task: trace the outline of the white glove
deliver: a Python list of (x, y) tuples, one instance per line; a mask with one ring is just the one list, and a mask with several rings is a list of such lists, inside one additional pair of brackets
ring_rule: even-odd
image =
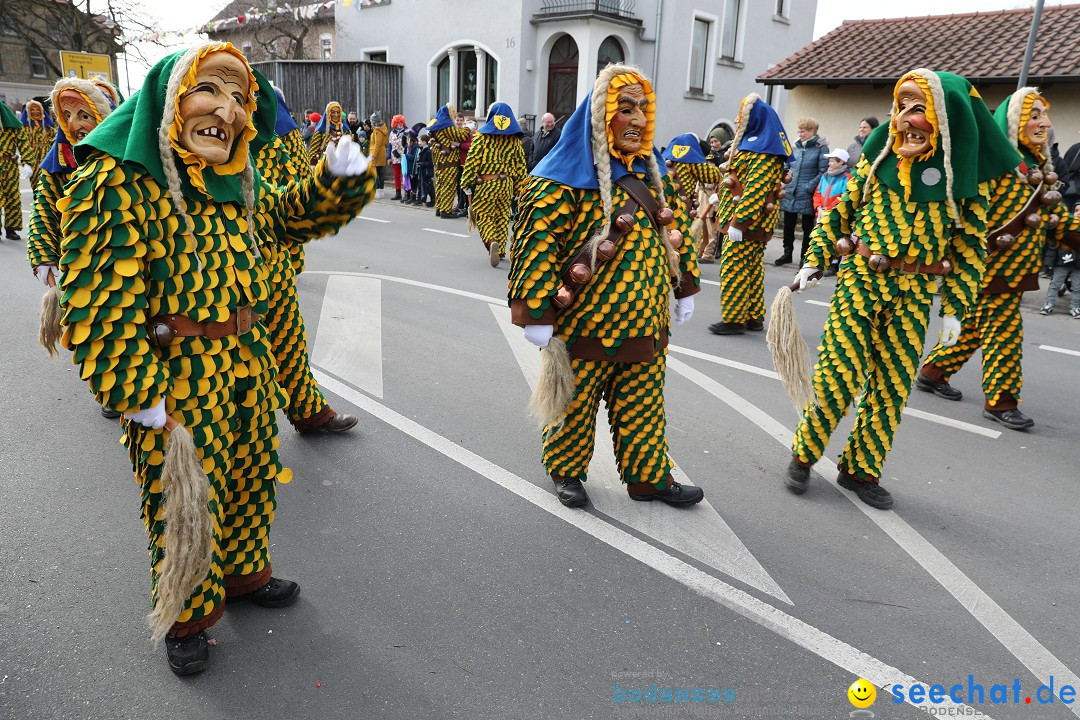
[(28, 179), (33, 175), (33, 170), (31, 166), (27, 164), (23, 164), (20, 168), (20, 173), (23, 179)]
[(819, 283), (820, 277), (812, 277), (820, 274), (820, 269), (808, 265), (801, 268), (796, 275), (796, 279), (799, 283), (799, 287), (798, 291), (800, 292), (806, 289), (810, 289), (814, 287)]
[(677, 325), (681, 325), (690, 320), (694, 312), (695, 305), (693, 296), (677, 299), (675, 311), (675, 321)]
[(961, 323), (955, 315), (945, 315), (942, 319), (942, 329), (940, 337), (940, 344), (944, 347), (951, 347), (955, 345), (959, 338), (961, 331)]
[(336, 177), (355, 176), (364, 175), (370, 162), (361, 150), (359, 144), (354, 142), (349, 135), (345, 135), (338, 141), (328, 143), (325, 153), (327, 170)]
[(719, 199), (718, 194), (714, 193), (708, 197), (708, 201), (710, 205), (718, 205)]
[(542, 349), (547, 347), (553, 335), (553, 325), (527, 325), (524, 329), (523, 333), (526, 340)]
[(130, 414), (125, 413), (124, 417), (131, 421), (141, 424), (144, 428), (158, 429), (162, 428), (165, 424), (167, 416), (165, 409), (165, 400), (163, 396), (153, 407)]
[(727, 238), (732, 242), (740, 242), (744, 239), (742, 230), (737, 227), (733, 225), (728, 228)]
[(57, 267), (53, 265), (38, 265), (34, 271), (37, 277), (46, 287), (50, 287), (49, 278), (50, 274), (59, 281), (59, 272)]
[(472, 192), (472, 190), (470, 189), (465, 189), (463, 188), (462, 190), (465, 195), (467, 196), (471, 196)]

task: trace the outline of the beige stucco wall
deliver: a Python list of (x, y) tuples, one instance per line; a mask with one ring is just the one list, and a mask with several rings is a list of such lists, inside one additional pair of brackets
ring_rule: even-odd
[[(793, 88), (789, 91), (786, 111), (783, 119), (790, 136), (795, 137), (797, 120), (804, 116), (811, 116), (820, 123), (819, 133), (828, 140), (830, 148), (846, 148), (852, 143), (862, 117), (873, 114), (884, 123), (891, 108), (891, 88), (873, 88), (869, 86), (841, 86), (831, 89), (815, 85), (805, 85)], [(1063, 154), (1073, 143), (1080, 142), (1080, 94), (1075, 91), (1074, 86), (1058, 85), (1046, 89), (1046, 96), (1051, 105), (1051, 114), (1060, 150)], [(1014, 88), (1002, 85), (978, 88), (991, 110), (995, 108)]]

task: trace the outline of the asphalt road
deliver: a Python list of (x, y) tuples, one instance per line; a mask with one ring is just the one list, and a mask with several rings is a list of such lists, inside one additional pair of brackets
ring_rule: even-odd
[[(432, 211), (379, 200), (337, 236), (312, 244), (299, 285), (314, 363), (333, 407), (360, 415), (359, 432), (337, 437), (298, 437), (283, 419), (281, 453), (296, 479), (281, 488), (271, 550), (275, 575), (297, 580), (304, 590), (297, 605), (276, 611), (235, 602), (213, 629), (212, 668), (199, 676), (177, 679), (147, 639), (148, 567), (137, 493), (116, 423), (103, 420), (68, 356), (51, 363), (35, 339), (41, 287), (27, 269), (24, 245), (0, 239), (0, 434), (0, 718), (469, 718), (842, 718), (853, 710), (846, 688), (861, 675), (878, 686), (875, 718), (903, 718), (980, 712), (994, 718), (1069, 718), (1080, 704), (1039, 703), (1040, 683), (1080, 685), (1080, 625), (1077, 619), (1077, 424), (1080, 325), (1065, 312), (1039, 317), (1040, 294), (1025, 298), (1024, 410), (1037, 421), (1031, 432), (1011, 432), (980, 417), (979, 367), (973, 363), (953, 380), (966, 396), (958, 404), (915, 392), (885, 469), (885, 483), (896, 499), (895, 511), (873, 511), (836, 486), (834, 466), (852, 419), (840, 427), (805, 496), (794, 497), (781, 485), (796, 417), (772, 371), (763, 334), (720, 338), (705, 329), (719, 318), (719, 287), (706, 283), (692, 320), (675, 331), (666, 385), (671, 455), (688, 481), (705, 488), (707, 503), (684, 510), (629, 502), (622, 493), (602, 436), (587, 486), (595, 502), (583, 511), (559, 506), (540, 462), (539, 433), (525, 411), (536, 357), (507, 323), (504, 262), (496, 271), (463, 220), (436, 220)], [(815, 348), (832, 283), (795, 297), (807, 344)], [(892, 702), (914, 682), (957, 688), (963, 707)], [(650, 700), (652, 685), (687, 689), (686, 701)], [(766, 267), (767, 297), (795, 272)], [(994, 684), (1008, 686), (1005, 704), (991, 701)], [(969, 697), (969, 675), (986, 695)]]

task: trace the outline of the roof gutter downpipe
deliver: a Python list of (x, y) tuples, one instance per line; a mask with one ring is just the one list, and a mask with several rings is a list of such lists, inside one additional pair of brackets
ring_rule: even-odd
[[(654, 55), (654, 59), (652, 71), (652, 81), (655, 85), (658, 81), (657, 75), (659, 66), (660, 48), (661, 26), (662, 17), (663, 0), (657, 0), (656, 25), (655, 34)], [(1040, 10), (1042, 0), (1039, 0)]]
[(1041, 16), (1044, 4), (1044, 0), (1037, 0), (1035, 6), (1032, 24), (1029, 32), (1029, 36), (1017, 87), (1018, 89), (1026, 86), (1030, 67), (1037, 35), (1041, 20)]

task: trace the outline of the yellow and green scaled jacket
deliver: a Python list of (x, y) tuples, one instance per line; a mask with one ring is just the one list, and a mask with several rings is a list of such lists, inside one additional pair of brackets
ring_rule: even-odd
[(733, 191), (718, 193), (720, 202), (717, 212), (717, 227), (736, 226), (745, 233), (760, 237), (760, 241), (767, 241), (771, 236), (778, 222), (781, 204), (773, 199), (773, 209), (766, 208), (785, 169), (784, 159), (776, 155), (744, 151), (736, 154), (731, 161), (731, 172), (735, 175), (742, 187), (742, 193), (736, 205)]
[[(201, 354), (179, 359), (190, 366), (195, 383), (171, 378), (167, 366), (147, 341), (146, 321), (162, 314), (181, 314), (195, 321), (224, 321), (241, 306), (250, 304), (259, 316), (267, 312), (269, 247), (251, 248), (244, 205), (238, 203), (187, 200), (186, 209), (195, 227), (191, 235), (183, 233), (183, 220), (174, 210), (166, 189), (136, 164), (122, 164), (104, 153), (95, 152), (76, 170), (60, 204), (62, 240), (60, 264), (65, 333), (63, 340), (100, 403), (129, 414), (152, 406), (166, 394), (178, 401), (223, 391), (209, 385), (221, 376), (213, 372), (213, 366), (230, 362), (229, 350), (242, 343), (256, 356), (270, 357), (270, 347), (261, 323), (255, 322), (248, 334), (217, 339), (199, 338), (206, 347)], [(258, 183), (253, 214), (256, 237), (263, 244), (269, 236), (281, 238), (287, 243), (299, 243), (337, 231), (374, 197), (374, 177), (372, 171), (362, 177), (331, 177), (321, 161), (312, 178), (283, 189)]]
[(63, 197), (65, 185), (71, 177), (71, 172), (51, 173), (43, 170), (39, 175), (33, 198), (31, 214), (28, 230), (27, 249), (28, 260), (32, 268), (44, 265), (58, 266), (60, 257), (60, 246), (61, 242), (59, 200)]
[[(622, 238), (611, 261), (597, 263), (597, 272), (582, 289), (568, 309), (557, 316), (552, 300), (562, 283), (561, 272), (603, 224), (603, 207), (598, 190), (575, 189), (540, 177), (530, 177), (522, 196), (514, 234), (516, 250), (509, 279), (509, 296), (513, 322), (518, 325), (541, 324), (554, 325), (554, 334), (566, 341), (573, 358), (631, 362), (650, 361), (667, 346), (670, 320), (669, 295), (673, 289), (677, 298), (690, 296), (700, 291), (700, 277), (694, 247), (689, 238), (689, 222), (669, 178), (664, 179), (666, 202), (675, 212), (675, 223), (660, 232), (654, 227), (645, 210), (639, 207), (634, 216), (634, 228)], [(667, 257), (666, 229), (678, 229), (685, 235), (679, 251), (680, 283), (674, 287)], [(613, 218), (629, 199), (621, 186), (612, 183)]]
[(493, 190), (501, 197), (511, 198), (520, 195), (527, 173), (524, 152), (520, 140), (514, 135), (492, 135), (477, 133), (470, 146), (461, 180), (461, 187), (472, 190), (477, 184), (478, 175), (505, 174), (507, 178), (483, 182), (485, 194)]
[[(945, 260), (951, 261), (952, 271), (944, 277), (941, 290), (941, 315), (953, 315), (962, 320), (966, 309), (971, 307), (981, 287), (984, 269), (989, 193), (989, 183), (979, 184), (979, 195), (956, 201), (961, 215), (959, 227), (955, 227), (944, 201), (906, 202), (900, 194), (875, 179), (871, 185), (868, 197), (863, 198), (863, 188), (870, 165), (864, 157), (859, 163), (839, 203), (826, 213), (811, 235), (811, 243), (806, 255), (806, 265), (825, 268), (837, 254), (835, 243), (854, 234), (872, 253), (926, 265)], [(931, 304), (938, 278), (924, 273), (907, 274), (893, 268), (879, 273), (870, 268), (867, 259), (853, 252), (844, 259), (844, 266), (854, 271), (840, 279), (836, 292), (852, 292), (855, 310), (865, 315), (905, 294), (914, 302)]]

